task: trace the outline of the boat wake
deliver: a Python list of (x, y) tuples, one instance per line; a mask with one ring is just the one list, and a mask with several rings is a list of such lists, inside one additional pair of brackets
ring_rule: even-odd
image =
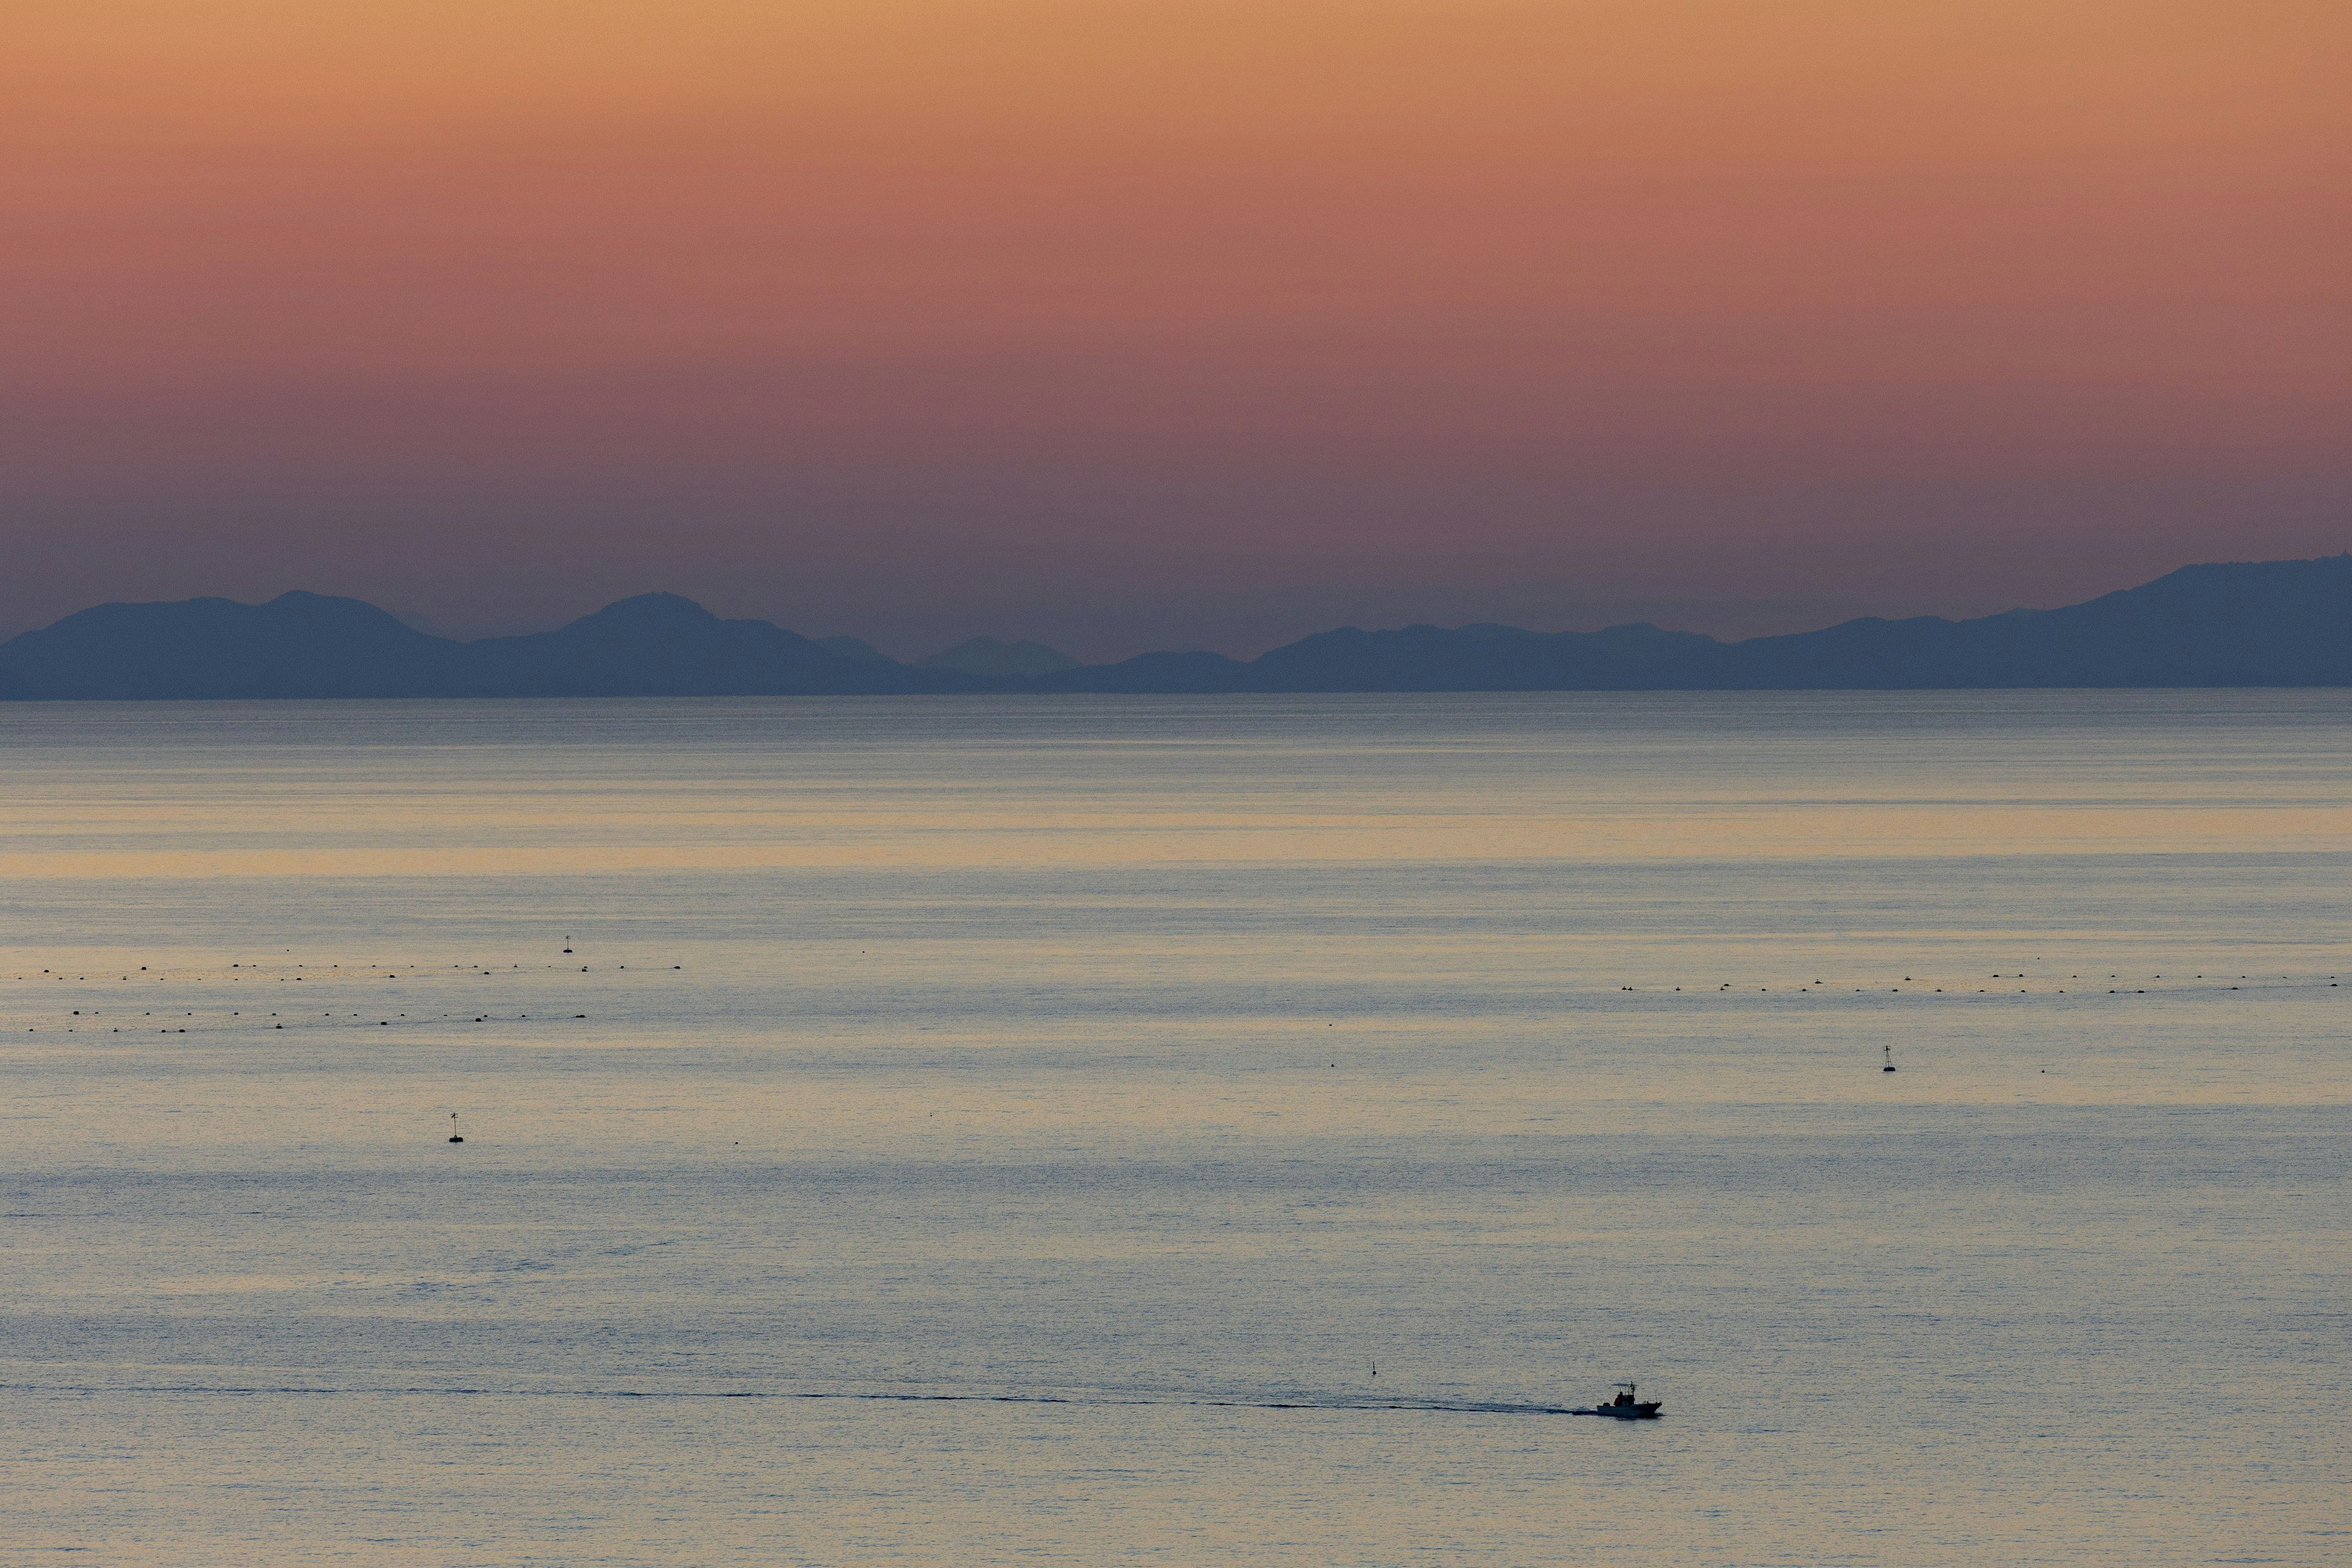
[(0, 1384), (0, 1390), (21, 1394), (51, 1394), (86, 1397), (121, 1394), (221, 1397), (393, 1397), (468, 1399), (548, 1398), (627, 1401), (802, 1401), (1130, 1407), (1163, 1407), (1286, 1411), (1408, 1412), (1513, 1416), (1591, 1415), (1603, 1410), (1542, 1402), (1353, 1394), (1341, 1393), (1190, 1394), (1175, 1391), (1011, 1391), (848, 1388), (674, 1389), (401, 1384)]

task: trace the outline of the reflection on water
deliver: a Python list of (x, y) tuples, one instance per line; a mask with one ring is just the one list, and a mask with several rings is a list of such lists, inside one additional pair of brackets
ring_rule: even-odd
[[(2347, 1384), (2352, 700), (2340, 693), (2027, 693), (0, 707), (0, 1472), (23, 1550), (161, 1563), (1394, 1562), (2084, 1563), (2341, 1561)], [(1668, 1418), (1641, 1425), (1548, 1418), (1637, 1377)]]

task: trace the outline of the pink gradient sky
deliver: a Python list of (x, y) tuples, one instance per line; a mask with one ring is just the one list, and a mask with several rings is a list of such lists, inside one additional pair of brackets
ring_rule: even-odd
[(1869, 613), (1970, 613), (2082, 598), (2196, 560), (2326, 553), (2352, 543), (2352, 7), (2319, 3), (1358, 0), (808, 0), (804, 3), (32, 1), (13, 8), (0, 79), (0, 630), (19, 630), (100, 599), (349, 592), (464, 634), (543, 626), (647, 588), (913, 655), (978, 632), (1045, 637), (1090, 657), (1201, 645), (1244, 654), (1326, 625), (1501, 619), (1545, 628), (1640, 618), (1737, 635)]

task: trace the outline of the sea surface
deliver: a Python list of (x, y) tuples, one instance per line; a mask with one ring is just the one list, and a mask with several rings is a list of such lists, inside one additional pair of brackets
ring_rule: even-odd
[[(174, 1564), (2345, 1564), (2352, 1536), (2352, 692), (2200, 691), (0, 706), (0, 1561)], [(1624, 1380), (1666, 1405), (1654, 1424), (1570, 1415)]]

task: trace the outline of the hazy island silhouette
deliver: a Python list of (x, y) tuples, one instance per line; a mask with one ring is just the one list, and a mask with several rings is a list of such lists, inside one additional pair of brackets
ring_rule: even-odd
[(1591, 633), (1538, 633), (1498, 625), (1322, 632), (1244, 661), (1209, 651), (1158, 652), (1090, 667), (1042, 645), (979, 638), (910, 664), (888, 658), (856, 637), (809, 638), (761, 620), (723, 620), (677, 595), (649, 594), (623, 600), (553, 631), (465, 642), (426, 634), (363, 601), (293, 591), (257, 605), (217, 598), (95, 606), (0, 645), (0, 699), (41, 700), (782, 695), (1011, 692), (1186, 693), (1572, 690), (1885, 689), (2352, 685), (2352, 552), (2315, 560), (2200, 564), (2076, 605), (1966, 619), (1859, 619), (1811, 632), (1730, 642), (1639, 623)]

